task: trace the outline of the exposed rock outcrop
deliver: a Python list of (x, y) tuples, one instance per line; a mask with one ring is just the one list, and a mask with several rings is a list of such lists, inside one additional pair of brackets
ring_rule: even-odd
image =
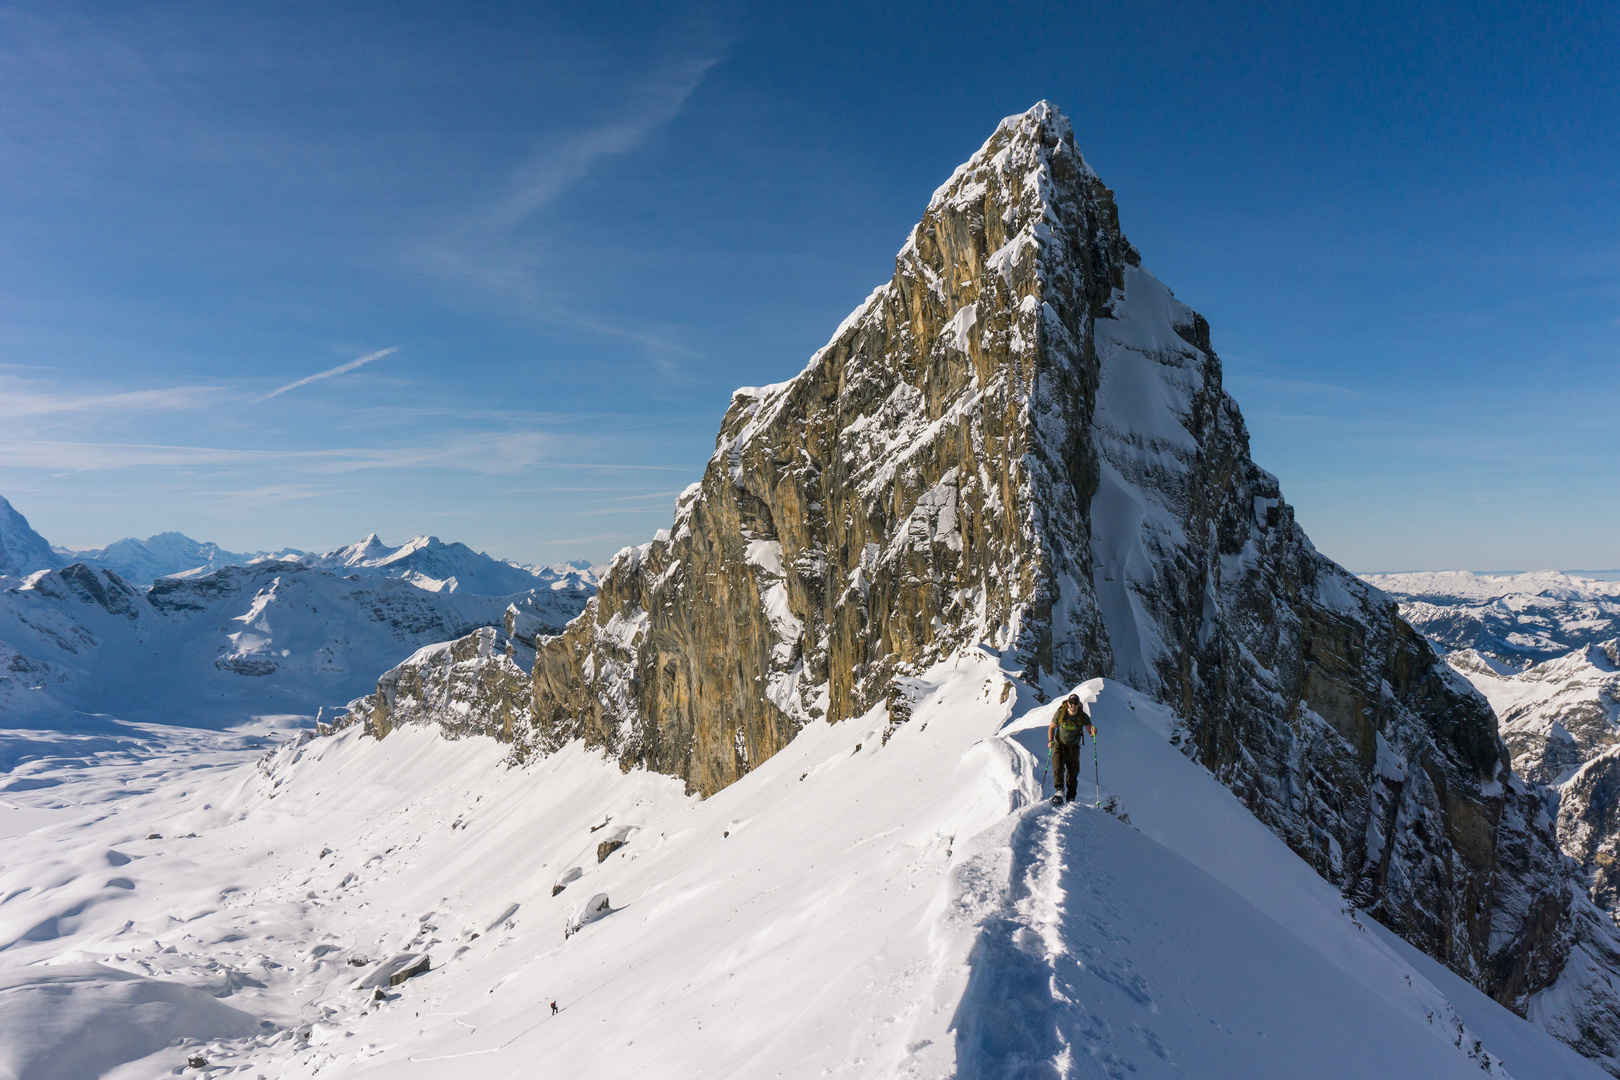
[(1067, 121), (1046, 103), (1008, 121), (937, 193), (896, 260), (896, 269), (791, 381), (735, 394), (702, 480), (679, 497), (673, 529), (615, 559), (582, 617), (539, 646), (532, 678), (532, 725), (499, 723), (520, 756), (582, 738), (620, 760), (680, 777), (697, 793), (717, 792), (784, 746), (805, 723), (886, 708), (890, 726), (908, 718), (908, 675), (967, 646), (1001, 649), (1041, 693), (1110, 675), (1171, 704), (1190, 726), (1183, 745), (1347, 897), (1500, 1000), (1613, 1066), (1620, 1038), (1620, 1004), (1607, 980), (1620, 970), (1612, 933), (1573, 883), (1538, 790), (1513, 775), (1489, 705), (1398, 616), (1394, 602), (1315, 551), (1271, 475), (1251, 462), (1243, 417), (1226, 391), (1205, 321), (1147, 272), (1120, 230), (1112, 195), (1077, 152)]
[[(337, 722), (338, 729), (361, 723), (369, 734), (379, 737), (406, 723), (435, 723), (452, 739), (480, 733), (508, 741), (519, 740), (533, 728), (529, 680), (534, 662), (533, 616), (509, 607), (503, 628), (484, 627), (453, 641), (426, 646), (380, 677), (375, 693), (351, 702), (346, 715)], [(527, 630), (527, 642), (519, 636)]]

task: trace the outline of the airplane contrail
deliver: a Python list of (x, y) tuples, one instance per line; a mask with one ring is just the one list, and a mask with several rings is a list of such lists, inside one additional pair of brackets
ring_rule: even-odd
[(386, 348), (366, 355), (354, 360), (300, 379), (276, 389), (255, 401), (264, 401), (315, 381), (343, 374), (398, 351), (398, 346)]

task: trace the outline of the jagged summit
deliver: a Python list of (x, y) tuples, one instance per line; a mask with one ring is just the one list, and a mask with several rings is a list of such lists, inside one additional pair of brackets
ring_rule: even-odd
[[(1202, 321), (1139, 267), (1140, 257), (1120, 231), (1113, 197), (1075, 148), (1067, 118), (1046, 102), (1006, 120), (939, 192), (897, 256), (895, 275), (856, 310), (794, 380), (734, 394), (704, 480), (682, 495), (670, 537), (622, 554), (607, 580), (656, 582), (656, 595), (626, 595), (623, 607), (652, 619), (650, 642), (659, 642), (661, 611), (730, 609), (735, 618), (714, 643), (713, 665), (690, 656), (698, 627), (675, 628), (674, 677), (651, 682), (649, 699), (617, 692), (618, 684), (648, 686), (614, 645), (589, 666), (599, 692), (577, 693), (562, 669), (554, 686), (546, 658), (537, 674), (537, 698), (557, 701), (556, 719), (593, 713), (596, 736), (662, 768), (681, 771), (698, 790), (714, 791), (778, 748), (809, 718), (854, 715), (885, 699), (903, 712), (901, 672), (978, 641), (1018, 653), (1034, 685), (1114, 672), (1114, 645), (1094, 587), (1086, 505), (1102, 467), (1086, 431), (1098, 392), (1095, 323), (1110, 319), (1109, 345), (1190, 351), (1208, 338)], [(1161, 378), (1144, 401), (1127, 385), (1112, 395), (1111, 431), (1165, 420), (1126, 414), (1160, 395), (1187, 397), (1182, 381)], [(1140, 626), (1120, 626), (1128, 671), (1149, 682)], [(687, 755), (688, 740), (710, 741), (699, 715), (727, 715), (730, 731), (703, 752)], [(764, 698), (724, 671), (742, 655), (761, 672)], [(707, 592), (720, 566), (747, 568), (749, 597), (728, 578), (720, 596)], [(1157, 439), (1153, 453), (1185, 451), (1192, 439)], [(1205, 353), (1217, 392), (1219, 363)], [(1107, 552), (1117, 561), (1130, 553), (1116, 543)]]

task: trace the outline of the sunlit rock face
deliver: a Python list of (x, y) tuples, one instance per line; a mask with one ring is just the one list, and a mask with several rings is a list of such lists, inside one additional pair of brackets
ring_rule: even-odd
[(1610, 973), (1620, 971), (1613, 935), (1563, 863), (1539, 791), (1513, 775), (1489, 705), (1398, 616), (1394, 603), (1314, 550), (1270, 475), (1251, 461), (1243, 418), (1223, 384), (1206, 322), (1146, 271), (1121, 232), (1112, 195), (1078, 153), (1066, 118), (1045, 103), (1007, 121), (936, 194), (897, 258), (894, 278), (873, 292), (793, 380), (735, 393), (702, 480), (680, 496), (671, 530), (615, 559), (583, 615), (559, 636), (539, 642), (532, 677), (532, 720), (499, 725), (519, 758), (581, 738), (621, 761), (674, 775), (707, 796), (781, 749), (804, 725), (885, 707), (891, 729), (909, 719), (911, 675), (965, 648), (998, 650), (1042, 694), (1103, 674), (1170, 703), (1188, 725), (1174, 739), (1351, 900), (1500, 999), (1594, 1056), (1611, 1056), (1620, 1038)]

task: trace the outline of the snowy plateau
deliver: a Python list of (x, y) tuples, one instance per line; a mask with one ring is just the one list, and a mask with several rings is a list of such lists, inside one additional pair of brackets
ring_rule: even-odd
[[(1569, 770), (1536, 777), (1478, 689), (1395, 614), (1394, 599), (1315, 552), (1270, 474), (1255, 465), (1203, 321), (1146, 271), (1060, 113), (1044, 102), (1002, 125), (938, 192), (882, 285), (793, 381), (737, 392), (702, 480), (680, 496), (671, 529), (603, 567), (520, 568), (430, 539), (212, 566), (223, 554), (147, 540), (147, 570), (205, 557), (145, 583), (52, 549), (2, 502), (0, 507), (0, 1080), (555, 1077), (1601, 1078), (1620, 1068), (1620, 948), (1590, 868), (1614, 859), (1597, 841), (1589, 865), (1569, 856), (1556, 790)], [(1098, 730), (1074, 803), (1052, 804), (1045, 731), (1058, 697), (1085, 697)], [(1528, 673), (1480, 659), (1499, 682)]]

